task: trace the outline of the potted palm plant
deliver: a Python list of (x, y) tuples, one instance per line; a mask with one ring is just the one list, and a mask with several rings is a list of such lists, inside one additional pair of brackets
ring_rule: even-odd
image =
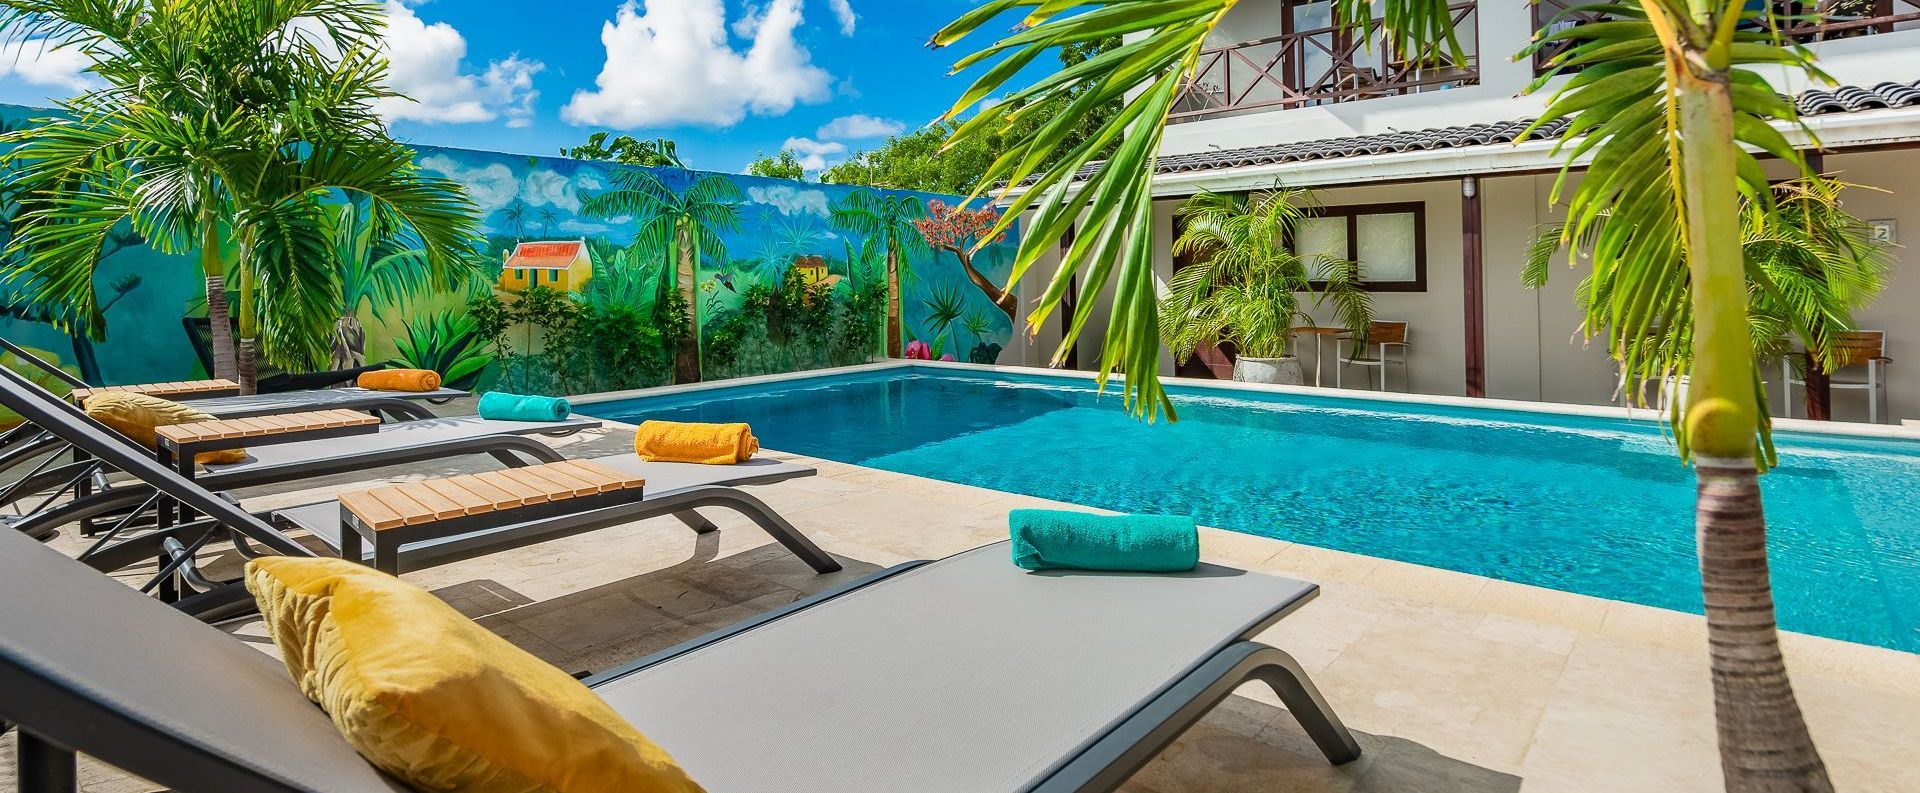
[(1372, 315), (1370, 293), (1359, 285), (1358, 263), (1326, 255), (1304, 258), (1290, 247), (1294, 229), (1311, 205), (1306, 191), (1277, 187), (1244, 195), (1201, 192), (1184, 203), (1178, 213), (1186, 226), (1173, 245), (1175, 256), (1194, 256), (1195, 262), (1175, 272), (1158, 310), (1162, 337), (1178, 361), (1188, 361), (1202, 345), (1232, 343), (1238, 352), (1232, 376), (1235, 381), (1300, 385), (1303, 380), (1299, 359), (1288, 352), (1295, 320), (1312, 320), (1302, 306), (1302, 292), (1313, 296), (1313, 306), (1330, 305), (1339, 323), (1363, 333)]

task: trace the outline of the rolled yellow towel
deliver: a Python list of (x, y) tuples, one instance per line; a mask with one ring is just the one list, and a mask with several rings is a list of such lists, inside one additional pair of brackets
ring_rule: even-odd
[(440, 388), (442, 383), (441, 375), (431, 370), (417, 369), (387, 369), (365, 372), (358, 376), (356, 383), (358, 387), (370, 390), (413, 392), (431, 392)]
[(644, 460), (723, 465), (745, 462), (759, 450), (759, 443), (746, 423), (717, 424), (650, 421), (641, 424), (636, 432), (635, 446), (638, 453)]

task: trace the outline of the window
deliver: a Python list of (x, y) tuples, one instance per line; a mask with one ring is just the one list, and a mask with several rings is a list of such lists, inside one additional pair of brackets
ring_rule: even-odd
[(1295, 227), (1294, 251), (1310, 261), (1322, 255), (1359, 262), (1364, 286), (1373, 291), (1425, 292), (1426, 254), (1423, 203), (1407, 203), (1362, 205), (1319, 208)]

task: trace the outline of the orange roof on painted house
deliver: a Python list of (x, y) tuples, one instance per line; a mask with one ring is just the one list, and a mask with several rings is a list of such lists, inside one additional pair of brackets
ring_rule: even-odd
[(550, 241), (546, 242), (520, 242), (505, 263), (505, 267), (523, 269), (555, 269), (568, 267), (580, 256), (585, 245), (584, 241)]

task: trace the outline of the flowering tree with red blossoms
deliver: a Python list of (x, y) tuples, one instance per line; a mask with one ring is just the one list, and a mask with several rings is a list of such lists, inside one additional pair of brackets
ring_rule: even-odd
[[(913, 222), (930, 248), (952, 252), (957, 257), (970, 281), (980, 289), (1012, 320), (1016, 315), (1017, 299), (1009, 287), (999, 286), (973, 266), (972, 252), (986, 234), (990, 233), (1000, 219), (1000, 213), (992, 207), (975, 210), (952, 207), (937, 199), (927, 202), (928, 216)], [(997, 243), (1006, 239), (1004, 232), (990, 240)]]

